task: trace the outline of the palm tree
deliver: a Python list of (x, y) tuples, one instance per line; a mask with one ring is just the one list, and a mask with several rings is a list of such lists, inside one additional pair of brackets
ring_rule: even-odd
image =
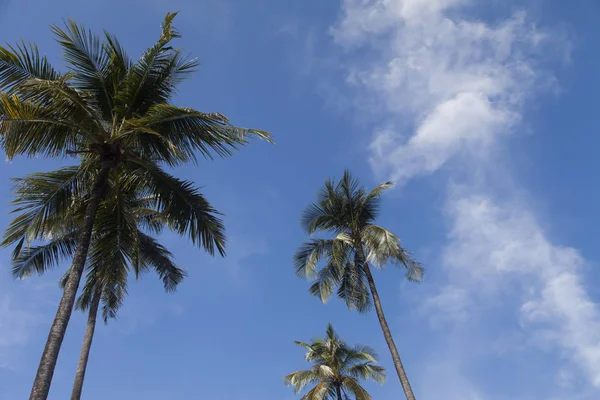
[[(131, 175), (132, 179), (145, 180), (152, 196), (164, 206), (178, 196), (174, 191), (181, 188), (180, 182), (163, 170), (163, 165), (171, 167), (198, 160), (197, 154), (210, 158), (214, 152), (220, 156), (227, 156), (244, 144), (250, 135), (270, 139), (267, 132), (233, 127), (223, 115), (216, 113), (203, 113), (189, 108), (173, 106), (170, 101), (178, 85), (198, 64), (196, 60), (188, 58), (170, 44), (181, 36), (172, 24), (176, 14), (168, 13), (163, 23), (160, 38), (135, 63), (130, 59), (115, 37), (105, 32), (101, 38), (70, 20), (64, 28), (53, 26), (52, 30), (63, 50), (68, 69), (65, 73), (58, 73), (39, 52), (36, 46), (24, 43), (0, 48), (0, 132), (3, 147), (9, 159), (18, 155), (63, 157), (69, 154), (80, 157), (84, 173), (92, 175), (94, 184), (88, 193), (86, 207), (73, 257), (72, 267), (39, 364), (30, 399), (45, 400), (48, 394), (59, 351), (66, 331), (87, 257), (95, 218), (100, 204), (106, 193), (109, 176), (114, 171)], [(204, 231), (202, 240), (207, 249), (222, 252), (224, 246)], [(77, 196), (73, 191), (79, 176), (61, 192), (61, 198)], [(206, 230), (203, 224), (188, 228)], [(54, 202), (49, 207), (65, 206)], [(17, 250), (24, 244), (17, 241)], [(187, 229), (185, 224), (177, 229)], [(180, 213), (182, 218), (187, 206)]]
[[(400, 381), (408, 400), (414, 400), (415, 398), (385, 317), (369, 264), (382, 269), (388, 262), (402, 266), (406, 271), (407, 278), (412, 281), (420, 281), (423, 273), (422, 267), (402, 246), (397, 235), (373, 223), (379, 214), (381, 193), (392, 186), (391, 182), (384, 183), (369, 192), (346, 170), (342, 179), (337, 184), (330, 178), (318, 195), (318, 199), (306, 209), (302, 217), (302, 227), (310, 235), (320, 231), (333, 233), (334, 237), (330, 239), (313, 239), (303, 244), (296, 253), (294, 259), (295, 268), (298, 275), (314, 281), (310, 289), (310, 293), (319, 297), (324, 302), (330, 298), (336, 287), (338, 296), (344, 300), (350, 309), (367, 312), (371, 305), (371, 297)], [(322, 258), (327, 262), (319, 270), (319, 263)]]
[(375, 352), (366, 346), (358, 345), (353, 348), (349, 347), (335, 332), (330, 323), (326, 331), (326, 339), (318, 339), (310, 343), (294, 342), (307, 350), (306, 361), (314, 364), (310, 370), (304, 370), (293, 372), (284, 378), (286, 383), (294, 387), (296, 395), (308, 384), (317, 384), (300, 400), (324, 400), (328, 399), (339, 400), (348, 399), (348, 392), (353, 394), (356, 400), (370, 400), (371, 396), (359, 383), (359, 379), (369, 379), (381, 384), (385, 381), (384, 368), (376, 365), (377, 359)]
[[(171, 253), (153, 238), (150, 234), (160, 233), (165, 227), (174, 227), (178, 223), (169, 212), (162, 212), (156, 208), (152, 200), (139, 190), (144, 187), (133, 185), (121, 176), (116, 176), (108, 182), (107, 194), (100, 204), (92, 236), (88, 266), (87, 280), (77, 304), (77, 308), (88, 311), (88, 320), (71, 399), (76, 400), (80, 399), (100, 301), (103, 303), (103, 318), (106, 323), (109, 318), (114, 318), (126, 294), (128, 270), (132, 269), (137, 277), (148, 269), (154, 269), (161, 278), (167, 291), (174, 291), (186, 274), (174, 264)], [(13, 275), (20, 279), (36, 273), (41, 274), (73, 254), (79, 234), (78, 230), (86, 207), (80, 198), (70, 206), (71, 212), (66, 219), (47, 216), (44, 231), (52, 232), (43, 245), (29, 246), (21, 251), (13, 261)], [(70, 174), (65, 169), (55, 172), (31, 175), (25, 178), (16, 180), (17, 210), (21, 210), (22, 206), (41, 207), (55, 192), (57, 188), (69, 183)], [(203, 211), (213, 235), (223, 241), (224, 229), (211, 208), (204, 207)], [(189, 237), (201, 246), (199, 231), (189, 231)], [(197, 193), (191, 196), (203, 204), (205, 200)], [(68, 272), (62, 280), (63, 285), (68, 279)]]

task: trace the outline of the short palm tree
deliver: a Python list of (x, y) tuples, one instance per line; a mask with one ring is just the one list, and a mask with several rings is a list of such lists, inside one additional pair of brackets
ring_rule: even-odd
[(385, 381), (384, 368), (376, 365), (377, 357), (373, 350), (365, 346), (359, 345), (351, 349), (335, 332), (333, 328), (329, 323), (325, 339), (317, 339), (310, 343), (294, 342), (307, 350), (305, 359), (314, 365), (311, 369), (293, 372), (284, 378), (286, 383), (294, 387), (296, 394), (303, 390), (305, 386), (315, 384), (313, 388), (300, 399), (305, 400), (341, 400), (348, 399), (348, 393), (352, 394), (356, 400), (370, 400), (372, 396), (360, 385), (359, 380), (369, 379), (381, 384)]
[[(139, 187), (116, 177), (109, 179), (107, 195), (99, 207), (92, 236), (87, 266), (88, 270), (86, 283), (77, 303), (79, 309), (88, 311), (88, 320), (71, 399), (80, 400), (90, 350), (95, 329), (97, 313), (101, 302), (103, 303), (103, 319), (114, 318), (126, 295), (128, 270), (133, 270), (136, 277), (149, 269), (155, 270), (162, 280), (167, 291), (174, 291), (185, 275), (184, 271), (177, 267), (172, 260), (172, 254), (150, 235), (162, 232), (165, 226), (175, 227), (177, 223), (170, 213), (157, 210), (151, 199), (138, 191)], [(35, 274), (42, 274), (66, 258), (71, 258), (75, 247), (85, 207), (81, 198), (70, 206), (71, 211), (66, 218), (55, 218), (47, 216), (44, 231), (51, 232), (43, 244), (23, 248), (13, 261), (13, 275), (20, 279)], [(58, 171), (34, 174), (22, 179), (16, 179), (15, 191), (18, 196), (15, 202), (19, 211), (26, 204), (30, 209), (41, 208), (56, 192), (57, 188), (69, 183), (70, 175), (77, 172), (73, 167)], [(189, 183), (192, 189), (190, 199), (204, 206), (195, 208), (210, 224), (213, 237), (224, 240), (224, 230), (214, 211)], [(201, 245), (198, 232), (191, 231), (187, 233), (193, 241)], [(68, 272), (62, 280), (63, 285), (68, 280)]]
[[(307, 208), (302, 217), (302, 226), (309, 235), (322, 231), (330, 233), (334, 236), (328, 239), (313, 239), (303, 244), (296, 253), (294, 260), (295, 268), (298, 275), (314, 281), (309, 291), (325, 302), (330, 298), (336, 288), (338, 296), (344, 300), (350, 309), (366, 311), (370, 308), (372, 299), (382, 330), (407, 399), (414, 400), (415, 398), (385, 317), (370, 267), (383, 268), (388, 262), (404, 267), (408, 280), (421, 281), (423, 269), (402, 246), (398, 236), (374, 223), (379, 211), (381, 193), (393, 185), (389, 182), (378, 186), (369, 193), (349, 172), (345, 170), (344, 177), (337, 183), (329, 179), (318, 195), (318, 200)], [(325, 260), (324, 265), (319, 269), (320, 260)]]
[[(43, 400), (47, 398), (57, 359), (75, 301), (77, 291), (86, 262), (96, 214), (107, 190), (109, 175), (115, 171), (146, 182), (149, 195), (164, 207), (180, 195), (173, 193), (181, 187), (180, 182), (163, 170), (164, 165), (171, 167), (198, 160), (198, 155), (210, 158), (214, 154), (227, 156), (244, 144), (251, 135), (269, 140), (268, 132), (233, 127), (223, 115), (216, 113), (203, 113), (189, 108), (173, 106), (170, 102), (178, 85), (198, 64), (196, 60), (189, 59), (172, 46), (172, 40), (181, 37), (172, 24), (176, 14), (166, 14), (159, 40), (146, 50), (138, 61), (132, 61), (114, 36), (106, 33), (101, 37), (70, 20), (64, 29), (55, 25), (52, 30), (63, 50), (68, 69), (65, 73), (57, 72), (35, 46), (24, 43), (0, 48), (0, 141), (9, 159), (18, 155), (62, 157), (75, 154), (82, 160), (81, 172), (92, 176), (93, 184), (87, 194), (86, 208), (73, 258), (72, 267), (39, 364), (30, 399)], [(223, 251), (222, 243), (215, 242), (202, 224), (189, 226), (184, 224), (177, 229), (200, 229), (205, 248)], [(78, 175), (60, 192), (62, 197), (47, 206), (58, 208), (67, 205), (59, 201), (76, 196)], [(44, 215), (27, 215), (19, 223), (39, 224)], [(184, 210), (171, 210), (187, 221), (183, 213), (190, 208), (184, 203)], [(23, 245), (25, 238), (21, 238), (13, 244), (17, 242), (17, 250)]]

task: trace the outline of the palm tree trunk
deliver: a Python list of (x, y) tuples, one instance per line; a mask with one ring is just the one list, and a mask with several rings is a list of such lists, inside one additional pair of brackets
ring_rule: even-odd
[(343, 399), (340, 386), (338, 386), (340, 385), (336, 386), (336, 391), (338, 399), (339, 400), (343, 400)]
[[(373, 300), (378, 318), (387, 344), (391, 353), (394, 365), (407, 400), (416, 400), (408, 379), (392, 336), (383, 311), (381, 303), (375, 284), (374, 280), (367, 262), (363, 262), (363, 268), (367, 278), (373, 298)], [(366, 260), (364, 253), (361, 249), (361, 257)]]
[(81, 348), (79, 360), (74, 382), (71, 398), (71, 400), (80, 400), (90, 351), (94, 334), (96, 323), (97, 314), (100, 302), (101, 294), (100, 286), (99, 285), (95, 292), (91, 303), (89, 309), (86, 331), (85, 330), (84, 340)]
[(93, 189), (86, 210), (82, 225), (82, 232), (75, 251), (72, 265), (56, 315), (51, 327), (37, 372), (29, 400), (46, 400), (48, 395), (58, 356), (71, 314), (87, 257), (94, 222), (100, 202), (106, 190), (110, 166), (103, 166), (96, 177)]

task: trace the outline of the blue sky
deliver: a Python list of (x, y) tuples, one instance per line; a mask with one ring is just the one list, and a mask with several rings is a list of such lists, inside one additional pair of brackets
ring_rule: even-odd
[[(0, 33), (3, 41), (32, 40), (58, 66), (60, 53), (47, 28), (68, 15), (96, 30), (106, 29), (118, 35), (131, 54), (138, 54), (156, 39), (165, 11), (182, 10), (176, 24), (184, 36), (179, 45), (202, 61), (199, 71), (178, 93), (176, 104), (225, 113), (235, 124), (273, 131), (277, 146), (256, 142), (232, 158), (179, 169), (179, 175), (197, 182), (217, 209), (224, 211), (230, 240), (227, 259), (212, 259), (173, 235), (162, 238), (190, 274), (175, 295), (164, 294), (157, 278), (150, 275), (130, 284), (130, 295), (117, 320), (97, 329), (84, 390), (86, 400), (143, 398), (148, 400), (189, 398), (290, 400), (296, 398), (281, 377), (305, 366), (302, 351), (291, 343), (321, 335), (329, 321), (348, 342), (369, 344), (379, 351), (382, 366), (393, 369), (374, 313), (363, 315), (347, 311), (338, 300), (323, 305), (307, 294), (307, 283), (295, 277), (290, 258), (303, 239), (298, 217), (327, 176), (340, 176), (347, 166), (370, 187), (391, 177), (399, 184), (384, 199), (380, 223), (397, 233), (427, 268), (426, 280), (420, 285), (408, 284), (394, 268), (375, 274), (385, 311), (419, 400), (592, 400), (600, 396), (600, 293), (598, 213), (598, 101), (600, 58), (597, 51), (600, 5), (594, 0), (563, 1), (403, 0), (362, 0), (283, 2), (274, 0), (124, 1), (20, 1), (0, 0)], [(62, 271), (17, 282), (10, 278), (9, 250), (0, 250), (0, 400), (26, 399), (60, 294), (56, 282)], [(84, 329), (84, 315), (74, 314), (64, 343), (49, 398), (68, 398)], [(73, 162), (19, 159), (0, 168), (0, 197), (8, 210), (11, 197), (8, 178)], [(391, 372), (384, 386), (366, 385), (376, 400), (400, 399), (401, 387)], [(6, 226), (10, 216), (0, 212), (0, 225)]]

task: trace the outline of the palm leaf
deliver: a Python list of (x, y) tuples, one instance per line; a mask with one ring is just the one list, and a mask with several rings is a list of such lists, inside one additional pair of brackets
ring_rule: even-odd
[(33, 78), (36, 79), (53, 80), (58, 78), (59, 74), (55, 71), (49, 63), (46, 57), (40, 56), (38, 48), (35, 44), (27, 43), (22, 41), (14, 46), (7, 45), (6, 47), (0, 46), (0, 90), (12, 94), (24, 82)]
[(13, 261), (12, 273), (15, 278), (23, 279), (28, 276), (35, 274), (41, 275), (51, 268), (57, 265), (62, 261), (72, 256), (75, 250), (78, 238), (77, 231), (66, 235), (55, 238), (46, 244), (38, 246), (34, 246), (28, 247), (20, 252), (18, 256)]

